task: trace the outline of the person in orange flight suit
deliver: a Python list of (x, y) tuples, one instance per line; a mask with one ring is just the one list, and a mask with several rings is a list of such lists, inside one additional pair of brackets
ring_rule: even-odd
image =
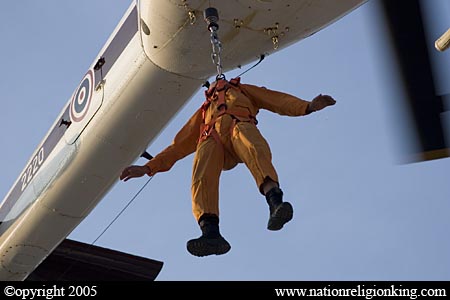
[(274, 231), (279, 230), (293, 218), (293, 208), (291, 204), (282, 200), (283, 193), (279, 186), (278, 175), (272, 163), (271, 152), (268, 143), (257, 128), (256, 116), (261, 108), (283, 115), (292, 116), (303, 116), (337, 103), (331, 96), (319, 94), (310, 102), (288, 94), (248, 84), (240, 84), (240, 78), (229, 80), (222, 79), (216, 80), (205, 93), (206, 99), (201, 108), (197, 110), (175, 137), (172, 144), (142, 166), (134, 165), (124, 168), (119, 179), (126, 181), (131, 178), (140, 177), (146, 174), (152, 176), (159, 172), (168, 171), (179, 160), (194, 152), (195, 154), (193, 165), (191, 190), (192, 196), (192, 210), (202, 232), (201, 237), (187, 241), (187, 250), (194, 256), (220, 255), (228, 252), (232, 248), (219, 232), (219, 178), (222, 170), (230, 170), (240, 163), (245, 163), (255, 180), (259, 191), (264, 195), (269, 206), (270, 215), (267, 228)]

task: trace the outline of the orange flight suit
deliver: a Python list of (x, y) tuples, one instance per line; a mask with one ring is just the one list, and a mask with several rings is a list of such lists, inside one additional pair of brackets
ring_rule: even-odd
[[(159, 172), (168, 171), (179, 160), (196, 151), (193, 163), (192, 182), (191, 190), (192, 194), (192, 210), (197, 222), (204, 213), (219, 215), (219, 178), (222, 170), (228, 170), (233, 168), (239, 163), (245, 163), (253, 176), (260, 191), (263, 183), (268, 177), (278, 183), (278, 176), (271, 160), (271, 152), (268, 144), (254, 123), (248, 118), (234, 117), (227, 113), (218, 117), (214, 124), (215, 129), (217, 133), (216, 138), (212, 134), (199, 141), (202, 125), (209, 122), (218, 114), (217, 101), (212, 101), (204, 113), (201, 108), (197, 110), (175, 137), (171, 145), (165, 149), (146, 164), (152, 171), (147, 175), (153, 175)], [(288, 94), (248, 84), (240, 84), (236, 86), (231, 85), (225, 93), (225, 101), (227, 109), (230, 113), (234, 110), (245, 111), (250, 116), (256, 116), (260, 109), (266, 109), (281, 115), (294, 116), (306, 115), (309, 102)]]

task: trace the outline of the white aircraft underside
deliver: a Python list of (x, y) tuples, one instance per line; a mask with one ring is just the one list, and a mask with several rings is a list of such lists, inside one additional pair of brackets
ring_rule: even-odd
[[(210, 59), (211, 53), (210, 34), (203, 19), (203, 11), (209, 5), (207, 0), (141, 0), (131, 5), (121, 21), (85, 75), (44, 139), (38, 147), (0, 206), (0, 280), (24, 280), (74, 229), (92, 210), (117, 180), (121, 170), (141, 155), (152, 141), (209, 77), (215, 75), (216, 69)], [(222, 63), (226, 71), (256, 60), (262, 54), (270, 54), (304, 38), (329, 25), (365, 2), (367, 0), (345, 0), (341, 1), (321, 0), (230, 0), (214, 2), (220, 16), (218, 33), (223, 46)]]

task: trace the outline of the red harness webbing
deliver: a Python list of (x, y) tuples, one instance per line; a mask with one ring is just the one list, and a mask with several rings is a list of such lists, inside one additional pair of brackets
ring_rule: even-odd
[[(215, 123), (220, 116), (227, 114), (231, 115), (233, 122), (231, 129), (231, 133), (235, 125), (238, 121), (251, 122), (256, 125), (257, 123), (256, 117), (251, 115), (246, 109), (228, 109), (226, 104), (225, 97), (227, 90), (234, 87), (239, 89), (240, 79), (239, 77), (231, 79), (229, 83), (224, 79), (220, 79), (212, 84), (209, 89), (205, 91), (206, 101), (201, 105), (203, 124), (200, 133), (199, 142), (205, 140), (208, 136), (212, 135), (217, 142), (221, 145), (221, 142), (218, 134), (214, 127)], [(210, 121), (206, 124), (206, 112), (213, 100), (217, 102), (217, 107), (218, 113), (213, 116)]]

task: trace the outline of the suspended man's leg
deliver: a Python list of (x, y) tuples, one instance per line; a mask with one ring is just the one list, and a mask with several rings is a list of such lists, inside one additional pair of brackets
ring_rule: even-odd
[(255, 125), (248, 122), (238, 122), (234, 128), (232, 139), (233, 148), (236, 154), (245, 164), (253, 176), (260, 191), (263, 195), (262, 187), (266, 180), (266, 178), (269, 178), (275, 182), (278, 182), (278, 176), (272, 162), (272, 155), (268, 144)]
[(201, 143), (198, 147), (193, 161), (192, 182), (191, 188), (192, 198), (192, 210), (197, 222), (204, 213), (219, 215), (219, 208), (218, 204), (219, 200), (219, 181), (221, 172), (223, 167), (224, 157), (223, 151), (220, 145), (216, 142), (214, 138), (210, 137)]
[(205, 256), (214, 254), (219, 255), (227, 253), (231, 247), (227, 241), (220, 235), (219, 226), (219, 179), (223, 167), (224, 157), (223, 149), (214, 138), (210, 137), (198, 146), (194, 159), (192, 179), (192, 207), (193, 213), (202, 231), (202, 235), (198, 239), (193, 239), (187, 242), (187, 248), (188, 252), (195, 256)]
[(271, 160), (272, 158), (270, 148), (268, 144), (255, 125), (245, 122), (241, 122), (236, 124), (233, 134), (233, 146), (236, 153), (246, 165), (254, 177), (259, 189), (262, 194), (266, 196), (267, 203), (269, 204), (270, 216), (267, 228), (270, 230), (280, 230), (284, 225), (292, 219), (293, 215), (293, 210), (292, 205), (288, 202), (283, 202), (282, 198), (283, 194), (279, 187), (277, 174)]
[(275, 231), (282, 229), (285, 223), (289, 222), (293, 217), (293, 209), (292, 205), (288, 202), (283, 202), (282, 198), (283, 194), (282, 190), (278, 187), (274, 187), (268, 191), (265, 195), (269, 208), (270, 215), (267, 227), (269, 231), (270, 230)]
[(195, 256), (201, 257), (210, 255), (214, 254), (217, 255), (221, 255), (227, 253), (231, 248), (230, 244), (221, 236), (219, 228), (219, 220), (218, 216), (211, 214), (204, 214), (200, 217), (199, 224), (202, 231), (202, 235), (198, 238), (187, 241), (187, 248), (188, 252)]

